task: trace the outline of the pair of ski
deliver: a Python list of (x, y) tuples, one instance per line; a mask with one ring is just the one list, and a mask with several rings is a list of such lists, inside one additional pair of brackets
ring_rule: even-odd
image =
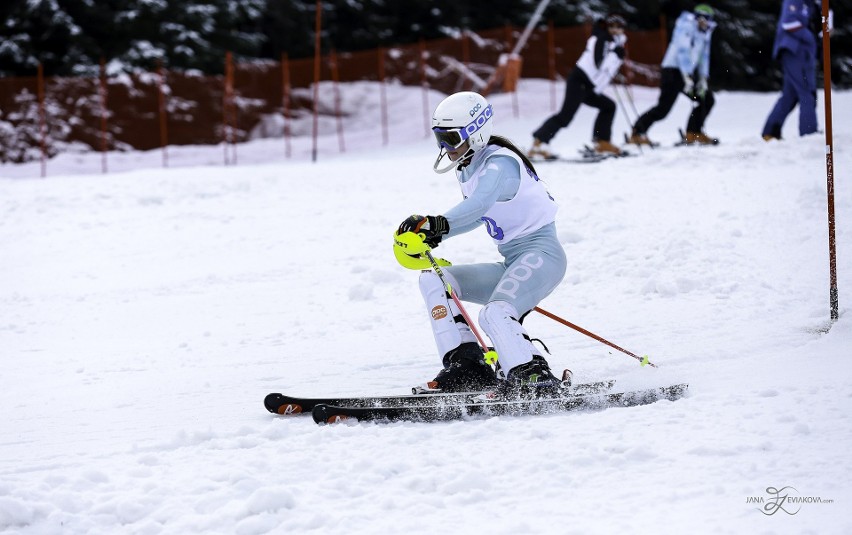
[[(582, 149), (579, 149), (580, 157), (575, 158), (555, 156), (547, 158), (531, 160), (535, 163), (559, 162), (566, 163), (597, 163), (606, 160), (635, 156), (634, 153), (624, 150), (617, 154), (613, 153), (599, 153), (586, 144)], [(673, 145), (674, 147), (693, 146), (714, 146), (719, 144), (719, 140), (715, 138), (713, 143), (691, 143), (687, 141), (686, 136), (683, 130), (679, 130), (681, 139)], [(636, 145), (641, 151), (642, 147), (648, 147), (652, 149), (656, 149), (661, 147), (660, 142), (651, 142), (644, 144), (639, 144), (631, 143), (627, 134), (625, 133), (624, 138), (627, 145)]]
[(631, 152), (623, 151), (619, 154), (609, 153), (599, 153), (587, 145), (579, 149), (580, 157), (576, 158), (554, 156), (550, 158), (538, 159), (532, 160), (533, 163), (548, 162), (577, 163), (597, 163), (609, 159), (633, 156)]
[(356, 421), (412, 421), (427, 422), (466, 419), (473, 416), (520, 415), (542, 414), (587, 409), (602, 409), (610, 407), (644, 405), (663, 399), (675, 400), (683, 396), (689, 385), (679, 384), (666, 387), (632, 391), (612, 392), (615, 382), (611, 380), (573, 385), (558, 396), (532, 399), (499, 399), (480, 392), (450, 393), (428, 393), (394, 396), (338, 398), (299, 398), (277, 393), (268, 394), (264, 401), (266, 409), (273, 414), (293, 415), (311, 412), (313, 420), (318, 424), (335, 423), (345, 420)]

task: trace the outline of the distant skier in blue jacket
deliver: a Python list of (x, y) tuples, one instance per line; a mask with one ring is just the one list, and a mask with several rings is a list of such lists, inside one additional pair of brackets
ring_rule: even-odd
[(657, 104), (638, 118), (628, 141), (633, 144), (642, 145), (653, 145), (646, 133), (654, 123), (663, 119), (669, 114), (679, 94), (683, 93), (696, 103), (689, 117), (684, 141), (688, 144), (717, 144), (718, 140), (707, 135), (703, 131), (704, 123), (714, 105), (715, 98), (708, 85), (710, 70), (710, 51), (712, 34), (717, 24), (713, 20), (715, 13), (712, 7), (706, 4), (699, 4), (691, 11), (684, 11), (677, 19), (670, 43), (664, 56), (662, 63), (659, 100)]
[(781, 130), (786, 117), (799, 104), (799, 132), (801, 136), (817, 132), (816, 103), (816, 37), (810, 26), (811, 17), (815, 14), (816, 6), (814, 0), (784, 0), (776, 31), (773, 52), (773, 58), (780, 60), (783, 72), (783, 83), (781, 95), (769, 115), (763, 129), (762, 135), (764, 140), (781, 139)]

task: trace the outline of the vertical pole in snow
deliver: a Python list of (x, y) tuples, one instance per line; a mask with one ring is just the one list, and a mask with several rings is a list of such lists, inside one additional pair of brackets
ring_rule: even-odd
[(224, 165), (229, 165), (229, 157), (228, 148), (231, 138), (231, 133), (229, 125), (229, 116), (230, 94), (232, 89), (231, 84), (231, 76), (232, 58), (231, 51), (226, 52), (225, 65), (224, 84), (222, 108), (223, 108), (223, 125)]
[(229, 52), (229, 98), (228, 100), (229, 104), (228, 108), (230, 129), (230, 142), (232, 153), (231, 163), (236, 166), (237, 162), (237, 109), (235, 97), (235, 66), (233, 60), (233, 55)]
[(465, 74), (463, 75), (462, 86), (461, 85), (462, 90), (468, 90), (468, 78), (466, 74), (470, 72), (469, 68), (470, 58), (470, 41), (469, 34), (467, 29), (464, 29), (462, 37), (462, 59), (465, 69)]
[(380, 89), (381, 124), (383, 145), (386, 146), (388, 143), (388, 115), (386, 91), (385, 80), (385, 49), (382, 47), (378, 47), (378, 70)]
[[(519, 108), (517, 84), (520, 82), (520, 69), (518, 73), (518, 78), (515, 82), (515, 87), (512, 91), (513, 116), (518, 119), (519, 115)], [(506, 49), (511, 51), (513, 33), (513, 29), (511, 25), (507, 24), (504, 27), (504, 31), (506, 43)]]
[(556, 68), (555, 45), (555, 31), (553, 22), (552, 20), (548, 22), (547, 40), (548, 56), (548, 76), (551, 81), (550, 88), (550, 103), (551, 111), (556, 111)]
[(318, 128), (318, 106), (319, 92), (320, 70), (321, 23), (321, 17), (322, 9), (321, 0), (317, 0), (316, 5), (315, 34), (314, 74), (313, 108), (312, 157), (313, 162), (317, 162)]
[(41, 177), (46, 177), (46, 124), (44, 100), (44, 80), (43, 65), (39, 61), (37, 69), (37, 88), (38, 110), (39, 135), (40, 139), (41, 157)]
[(167, 149), (168, 143), (167, 116), (167, 109), (165, 97), (165, 82), (164, 71), (162, 61), (158, 61), (157, 75), (158, 81), (158, 107), (159, 127), (160, 141), (163, 159), (163, 168), (168, 167), (168, 153)]
[(834, 192), (833, 144), (831, 95), (831, 74), (829, 22), (829, 0), (823, 0), (822, 5), (822, 24), (823, 58), (825, 124), (827, 189), (828, 203), (829, 257), (830, 281), (830, 315), (832, 323), (839, 318), (839, 298), (837, 281)]
[(223, 110), (222, 121), (222, 128), (224, 155), (224, 165), (228, 166), (228, 152), (227, 148), (228, 140), (228, 121), (227, 108), (228, 96), (227, 98), (228, 90), (228, 53), (226, 53), (225, 64), (225, 71), (223, 81), (222, 112)]
[(419, 62), (421, 77), (422, 97), (425, 133), (428, 137), (430, 130), (430, 118), (431, 112), (429, 108), (429, 104), (428, 85), (426, 69), (426, 54), (425, 41), (421, 38), (419, 42)]
[(339, 82), (338, 61), (336, 50), (332, 49), (329, 56), (329, 60), (332, 77), (334, 95), (335, 111), (339, 143), (339, 152), (345, 152), (345, 147), (343, 130), (342, 115), (340, 104)]
[(102, 164), (102, 172), (107, 174), (107, 90), (105, 64), (105, 60), (102, 56), (100, 60), (99, 92), (99, 96), (101, 111), (101, 142)]
[(291, 153), (289, 116), (290, 98), (290, 84), (289, 61), (287, 52), (281, 54), (282, 80), (282, 102), (284, 126), (283, 127), (283, 132), (285, 143), (285, 156), (290, 159)]

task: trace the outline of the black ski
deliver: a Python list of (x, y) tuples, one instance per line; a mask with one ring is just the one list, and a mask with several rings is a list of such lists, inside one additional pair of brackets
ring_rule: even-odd
[(620, 153), (600, 153), (595, 150), (591, 147), (587, 145), (584, 145), (583, 149), (578, 150), (583, 158), (598, 158), (602, 160), (604, 159), (619, 158), (633, 156), (633, 153), (620, 149)]
[(545, 163), (597, 163), (608, 159), (608, 156), (598, 155), (593, 156), (582, 156), (577, 158), (557, 157), (542, 159), (531, 160), (534, 164)]
[(584, 146), (584, 148), (578, 150), (580, 156), (576, 158), (562, 157), (554, 157), (542, 159), (535, 159), (531, 161), (534, 163), (597, 163), (607, 160), (633, 156), (631, 152), (623, 151), (619, 154), (614, 154), (610, 153), (604, 154), (598, 153), (588, 146)]
[(356, 407), (391, 406), (397, 406), (409, 403), (439, 402), (443, 399), (450, 398), (461, 400), (475, 397), (483, 392), (446, 393), (436, 392), (433, 393), (381, 396), (312, 398), (288, 396), (280, 393), (269, 393), (264, 400), (264, 405), (270, 413), (282, 415), (293, 415), (310, 412), (316, 405), (321, 404)]
[[(277, 393), (269, 393), (264, 400), (264, 405), (270, 413), (281, 415), (295, 415), (311, 412), (315, 406), (322, 404), (332, 406), (355, 407), (374, 407), (421, 406), (431, 404), (439, 404), (448, 402), (463, 403), (483, 394), (482, 392), (473, 392), (451, 393), (433, 392), (402, 395), (351, 397), (298, 397)], [(614, 380), (576, 384), (567, 389), (568, 393), (583, 394), (607, 391), (615, 385)]]
[(429, 422), (465, 419), (473, 416), (524, 415), (547, 414), (580, 410), (590, 410), (650, 404), (662, 399), (675, 400), (681, 398), (688, 388), (688, 384), (679, 384), (666, 387), (614, 393), (590, 393), (526, 400), (459, 400), (445, 399), (442, 403), (421, 405), (404, 405), (389, 407), (353, 407), (318, 404), (312, 409), (312, 417), (317, 424), (334, 423), (345, 420), (364, 421), (404, 421)]

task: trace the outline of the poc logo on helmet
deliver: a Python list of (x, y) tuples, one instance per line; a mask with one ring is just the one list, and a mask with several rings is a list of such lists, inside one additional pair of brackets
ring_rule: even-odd
[(477, 103), (476, 106), (469, 111), (469, 114), (472, 118), (481, 108), (481, 103)]
[[(492, 106), (488, 105), (473, 121), (464, 128), (467, 137), (469, 137), (475, 133), (492, 117), (493, 113)], [(478, 104), (476, 108), (472, 112), (481, 108), (481, 105)]]

